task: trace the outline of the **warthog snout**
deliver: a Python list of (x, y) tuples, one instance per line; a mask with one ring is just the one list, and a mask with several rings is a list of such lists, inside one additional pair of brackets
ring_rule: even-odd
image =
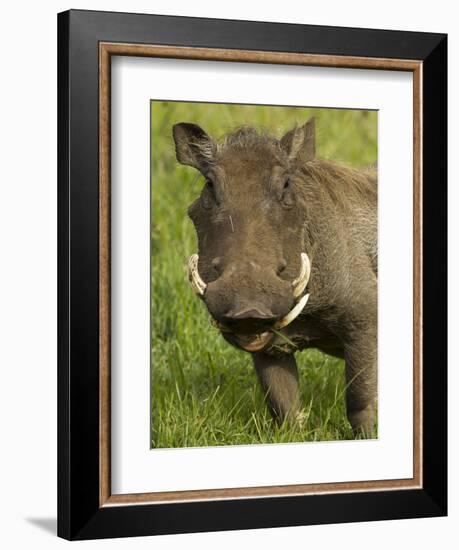
[[(277, 263), (277, 268), (271, 267), (262, 268), (260, 264), (254, 261), (233, 261), (224, 266), (224, 262), (219, 257), (218, 266), (220, 272), (207, 284), (200, 275), (200, 262), (198, 254), (191, 255), (189, 262), (189, 279), (196, 293), (202, 297), (212, 317), (223, 330), (239, 334), (259, 334), (271, 329), (279, 329), (290, 323), (301, 311), (308, 299), (304, 292), (310, 276), (310, 263), (307, 254), (302, 253), (300, 270), (297, 277), (292, 281), (280, 277), (286, 266), (285, 259)], [(216, 263), (214, 259), (209, 262), (215, 268)], [(205, 266), (201, 266), (205, 272)]]
[(291, 283), (280, 278), (274, 269), (267, 267), (263, 269), (256, 261), (233, 261), (222, 267), (219, 276), (206, 286), (206, 291), (203, 297), (211, 316), (225, 326), (237, 332), (258, 332), (268, 329), (291, 309), (294, 299)]

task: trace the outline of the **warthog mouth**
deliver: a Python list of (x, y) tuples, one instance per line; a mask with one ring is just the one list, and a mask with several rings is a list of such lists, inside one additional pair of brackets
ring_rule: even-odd
[(271, 342), (274, 336), (274, 332), (269, 331), (259, 334), (249, 335), (245, 335), (233, 333), (224, 332), (224, 337), (231, 343), (236, 345), (242, 349), (246, 351), (254, 353), (262, 350), (266, 348)]
[[(301, 253), (301, 270), (299, 275), (292, 283), (292, 291), (296, 302), (294, 307), (283, 317), (274, 323), (274, 325), (267, 331), (255, 334), (241, 334), (213, 319), (211, 321), (212, 325), (222, 332), (225, 338), (231, 343), (236, 345), (242, 349), (252, 353), (261, 351), (267, 348), (273, 339), (276, 332), (284, 328), (297, 318), (304, 308), (309, 298), (309, 294), (302, 295), (307, 286), (310, 277), (311, 267), (309, 258), (306, 253)], [(206, 291), (207, 285), (202, 279), (198, 270), (198, 264), (199, 258), (198, 254), (193, 254), (190, 258), (188, 264), (188, 277), (194, 291), (198, 296), (203, 297)]]

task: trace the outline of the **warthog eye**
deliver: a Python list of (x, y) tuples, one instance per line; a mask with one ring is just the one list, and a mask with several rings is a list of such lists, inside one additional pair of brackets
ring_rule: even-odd
[(201, 197), (204, 208), (209, 209), (213, 207), (217, 202), (214, 184), (211, 179), (206, 179), (206, 183), (203, 189)]
[(283, 189), (282, 193), (281, 198), (283, 204), (285, 208), (290, 208), (293, 206), (294, 202), (292, 193), (291, 188), (291, 184), (290, 179), (286, 179), (283, 185)]

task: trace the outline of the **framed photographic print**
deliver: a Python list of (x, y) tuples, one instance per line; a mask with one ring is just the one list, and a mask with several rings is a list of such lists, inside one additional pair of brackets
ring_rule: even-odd
[(58, 534), (68, 540), (446, 515), (446, 150), (447, 39), (446, 35), (72, 10), (59, 15), (58, 106), (59, 285), (58, 414), (59, 457)]

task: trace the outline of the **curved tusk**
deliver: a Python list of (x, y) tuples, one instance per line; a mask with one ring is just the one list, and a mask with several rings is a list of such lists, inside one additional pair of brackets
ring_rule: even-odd
[(301, 313), (305, 306), (309, 298), (309, 294), (305, 294), (299, 301), (291, 311), (284, 317), (275, 323), (273, 328), (276, 330), (280, 330), (288, 325)]
[(292, 282), (293, 290), (293, 294), (295, 298), (299, 298), (304, 291), (309, 281), (311, 270), (311, 264), (308, 255), (305, 253), (301, 253), (301, 269), (299, 277)]
[(198, 268), (199, 254), (194, 254), (190, 256), (188, 263), (188, 277), (192, 287), (195, 293), (201, 296), (204, 295), (207, 285), (202, 279), (199, 274)]

